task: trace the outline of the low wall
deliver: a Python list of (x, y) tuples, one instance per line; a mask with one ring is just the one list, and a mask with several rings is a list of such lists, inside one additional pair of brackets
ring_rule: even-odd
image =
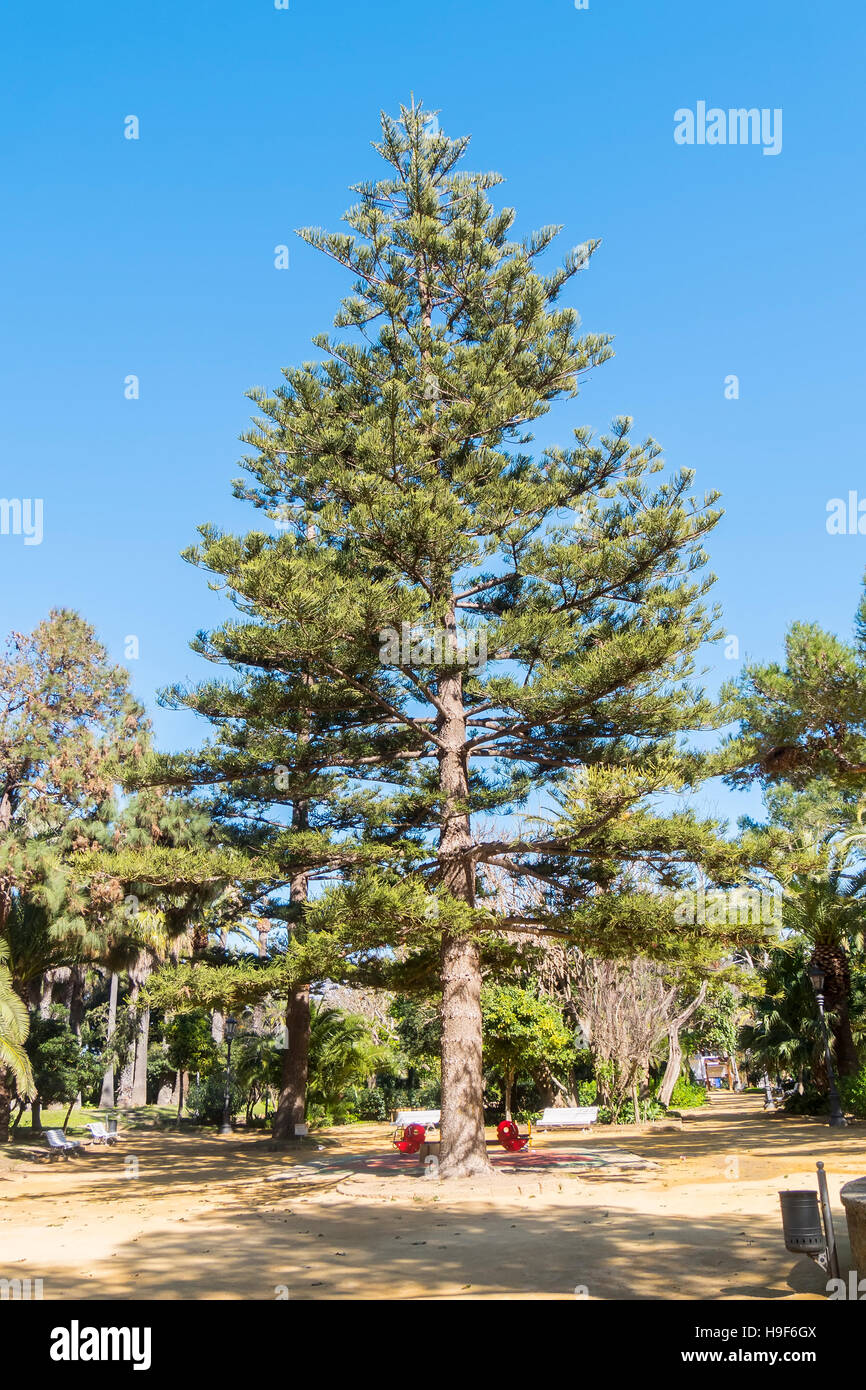
[(852, 1255), (852, 1262), (860, 1278), (866, 1278), (866, 1176), (845, 1184), (841, 1189), (840, 1195), (845, 1210)]

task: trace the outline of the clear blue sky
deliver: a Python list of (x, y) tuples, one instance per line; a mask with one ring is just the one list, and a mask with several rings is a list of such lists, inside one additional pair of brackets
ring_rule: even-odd
[[(0, 535), (0, 630), (31, 628), (53, 604), (77, 607), (120, 661), (127, 633), (141, 639), (134, 688), (151, 709), (158, 686), (197, 674), (188, 638), (218, 618), (221, 604), (177, 554), (205, 519), (242, 531), (261, 519), (230, 497), (251, 384), (275, 384), (279, 367), (311, 356), (310, 335), (327, 327), (345, 281), (338, 270), (292, 236), (304, 224), (338, 225), (352, 181), (378, 175), (377, 114), (415, 96), (437, 109), (449, 134), (472, 133), (471, 167), (499, 169), (508, 179), (498, 195), (518, 209), (518, 229), (562, 221), (564, 246), (598, 235), (604, 244), (573, 294), (587, 328), (615, 334), (617, 356), (589, 381), (580, 400), (542, 423), (538, 438), (567, 440), (572, 423), (603, 428), (614, 413), (634, 414), (636, 432), (654, 434), (672, 464), (697, 469), (697, 486), (721, 488), (727, 513), (709, 548), (728, 627), (749, 657), (774, 657), (789, 622), (803, 617), (848, 632), (866, 559), (866, 537), (826, 534), (826, 500), (866, 486), (862, 442), (853, 420), (863, 388), (863, 6), (735, 0), (723, 6), (600, 0), (577, 12), (571, 0), (432, 0), (428, 3), (292, 0), (286, 12), (266, 0), (136, 0), (127, 4), (8, 1), (1, 29), (4, 216), (2, 220), (2, 497), (43, 497), (45, 538), (39, 547)], [(674, 110), (698, 104), (783, 109), (783, 152), (766, 157), (758, 147), (680, 147), (673, 141)], [(206, 729), (189, 716), (155, 713), (163, 747), (198, 741)], [(722, 791), (705, 799), (730, 815), (749, 803)], [(290, 270), (274, 270), (274, 245), (292, 242)], [(738, 668), (717, 653), (711, 685)], [(140, 377), (140, 400), (123, 399), (127, 374)], [(124, 140), (124, 117), (140, 118), (140, 140)], [(724, 399), (726, 375), (740, 377), (740, 400)]]

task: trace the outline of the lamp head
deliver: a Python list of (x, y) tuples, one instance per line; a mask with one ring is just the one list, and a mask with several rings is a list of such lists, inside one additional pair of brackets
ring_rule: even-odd
[(811, 964), (808, 970), (808, 975), (814, 991), (816, 995), (822, 993), (824, 984), (825, 974), (817, 964)]
[(237, 1020), (233, 1017), (229, 1017), (225, 1020), (224, 1029), (224, 1036), (227, 1041), (233, 1040), (237, 1031)]

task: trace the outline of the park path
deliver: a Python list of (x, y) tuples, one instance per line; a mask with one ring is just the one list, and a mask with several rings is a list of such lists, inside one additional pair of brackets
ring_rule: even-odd
[(840, 1237), (845, 1233), (837, 1193), (841, 1183), (866, 1172), (866, 1126), (833, 1132), (819, 1122), (765, 1117), (759, 1097), (716, 1094), (707, 1108), (689, 1115), (682, 1127), (539, 1137), (537, 1150), (555, 1152), (571, 1144), (600, 1152), (624, 1148), (654, 1165), (631, 1173), (512, 1174), (479, 1184), (426, 1181), (415, 1164), (384, 1175), (362, 1159), (387, 1153), (388, 1132), (385, 1126), (353, 1126), (321, 1135), (323, 1146), (290, 1158), (257, 1136), (205, 1137), (198, 1134), (130, 1133), (121, 1149), (99, 1151), (62, 1165), (4, 1165), (0, 1178), (0, 1277), (42, 1277), (45, 1298), (268, 1299), (780, 1299), (822, 1297), (823, 1279), (817, 1266), (784, 1251), (777, 1193), (781, 1187), (814, 1186), (814, 1159), (827, 1162)]

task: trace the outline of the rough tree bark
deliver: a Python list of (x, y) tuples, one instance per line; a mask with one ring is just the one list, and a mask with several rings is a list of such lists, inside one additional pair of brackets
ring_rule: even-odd
[(704, 980), (695, 999), (676, 1017), (668, 1024), (669, 1055), (658, 1097), (660, 1103), (664, 1106), (668, 1106), (682, 1066), (682, 1052), (679, 1035), (682, 1028), (702, 1003), (707, 991), (708, 983)]
[(9, 1127), (12, 1103), (11, 1070), (0, 1066), (0, 1143), (5, 1143), (9, 1141)]
[[(306, 1094), (308, 1075), (310, 1028), (310, 987), (304, 982), (289, 991), (285, 1018), (287, 1047), (283, 1056), (279, 1097), (272, 1130), (274, 1139), (284, 1141), (296, 1138), (296, 1126), (304, 1123), (306, 1111)], [(291, 882), (291, 902), (302, 903), (307, 900), (308, 888), (306, 875), (299, 875)]]
[[(440, 962), (442, 1028), (441, 1037), (442, 1086), (440, 1162), (439, 1173), (442, 1178), (492, 1173), (484, 1135), (482, 1046), (481, 977), (480, 949), (471, 936), (445, 931), (442, 940)], [(444, 799), (438, 851), (441, 881), (452, 896), (474, 906), (474, 864), (467, 852), (472, 844), (468, 804), (468, 771), (462, 675), (459, 669), (444, 673), (437, 684), (440, 709), (436, 728), (442, 746), (439, 753), (439, 785)], [(446, 619), (447, 648), (453, 661), (457, 655), (457, 616), (452, 608)]]
[(147, 1007), (137, 1012), (138, 1029), (135, 1044), (135, 1060), (134, 1064), (131, 1105), (135, 1107), (147, 1105), (147, 1062), (149, 1039), (150, 1007)]
[[(111, 978), (106, 1038), (106, 1046), (109, 1051), (111, 1047), (116, 1027), (118, 987), (118, 977), (116, 972), (112, 972)], [(99, 1108), (104, 1109), (114, 1108), (114, 1059), (110, 1059), (103, 1078), (99, 1104)]]
[(147, 1104), (147, 1056), (149, 1036), (150, 1008), (138, 1009), (137, 1004), (141, 988), (151, 974), (153, 961), (147, 949), (141, 951), (129, 970), (130, 992), (127, 1008), (132, 1032), (132, 1036), (126, 1060), (121, 1074), (117, 1104), (122, 1107), (141, 1106)]
[(505, 1119), (509, 1121), (512, 1119), (512, 1097), (514, 1078), (514, 1071), (510, 1068), (506, 1068), (504, 1074), (504, 1101)]

